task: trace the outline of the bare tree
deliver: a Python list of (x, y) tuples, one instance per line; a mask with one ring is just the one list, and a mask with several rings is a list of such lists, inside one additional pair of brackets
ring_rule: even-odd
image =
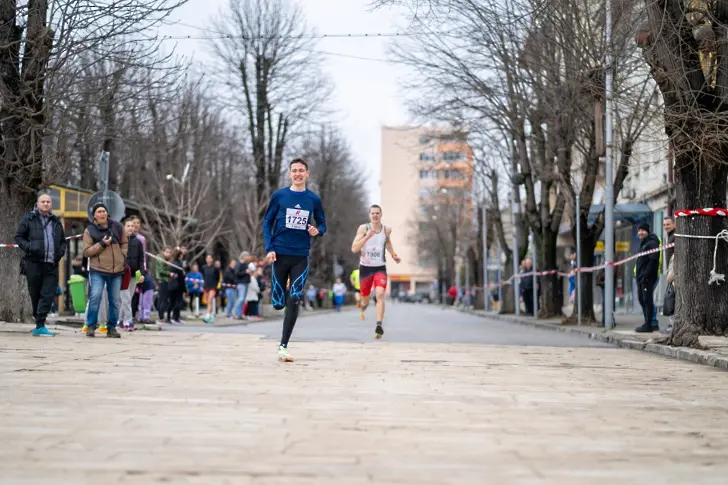
[(358, 264), (358, 255), (351, 254), (351, 243), (359, 225), (367, 221), (367, 195), (361, 183), (363, 177), (360, 169), (356, 163), (342, 134), (331, 127), (323, 126), (304, 135), (299, 152), (309, 162), (311, 174), (310, 187), (321, 197), (330, 230), (324, 237), (316, 241), (311, 254), (311, 279), (319, 285), (333, 284), (334, 274), (334, 262), (342, 267), (344, 271), (352, 271)]
[[(88, 53), (108, 57), (120, 38), (127, 38), (126, 46), (155, 42), (150, 30), (181, 3), (167, 0), (133, 0), (121, 3), (93, 2), (54, 2), (46, 0), (32, 0), (26, 3), (9, 0), (0, 5), (0, 121), (0, 239), (12, 239), (16, 225), (23, 213), (33, 206), (36, 190), (48, 183), (54, 175), (65, 171), (56, 164), (66, 159), (48, 153), (45, 145), (54, 107), (68, 87), (79, 81), (68, 75), (69, 67), (83, 55)], [(18, 321), (24, 317), (23, 308), (11, 295), (24, 294), (22, 290), (24, 283), (18, 276), (19, 261), (22, 255), (17, 251), (0, 252), (0, 269), (10, 277), (0, 291), (0, 320)]]
[[(724, 106), (728, 95), (728, 58), (727, 45), (723, 40), (728, 32), (728, 8), (725, 2), (666, 0), (650, 0), (645, 2), (647, 17), (637, 36), (637, 42), (643, 49), (644, 57), (663, 96), (665, 130), (674, 150), (677, 209), (696, 209), (710, 207), (726, 207), (726, 194), (728, 187), (728, 139), (725, 134), (728, 121)], [(702, 236), (710, 239), (677, 237), (674, 255), (676, 272), (677, 304), (673, 333), (668, 340), (673, 345), (699, 347), (699, 335), (728, 335), (728, 292), (718, 276), (728, 273), (728, 246), (711, 238), (728, 228), (726, 217), (695, 216), (677, 219), (677, 233), (689, 236)]]
[[(307, 27), (300, 8), (288, 0), (231, 0), (213, 25), (222, 38), (210, 41), (215, 60), (213, 68), (220, 86), (231, 94), (231, 102), (227, 105), (235, 115), (242, 116), (241, 123), (248, 131), (255, 177), (256, 201), (267, 200), (272, 192), (278, 187), (283, 166), (283, 159), (294, 128), (321, 111), (330, 92), (330, 88), (320, 69), (321, 57), (312, 49), (311, 30)], [(265, 211), (265, 204), (257, 207), (261, 218)]]

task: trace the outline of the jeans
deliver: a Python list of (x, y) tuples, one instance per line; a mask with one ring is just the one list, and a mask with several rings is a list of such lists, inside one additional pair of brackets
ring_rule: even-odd
[(248, 284), (237, 283), (237, 299), (235, 303), (234, 312), (235, 316), (239, 317), (243, 315), (243, 307), (247, 296)]
[(233, 310), (236, 299), (237, 291), (233, 288), (225, 288), (226, 304), (225, 312), (227, 317), (230, 318), (232, 315)]
[(98, 322), (99, 310), (101, 303), (104, 286), (106, 286), (108, 302), (109, 304), (107, 324), (108, 329), (115, 328), (119, 317), (120, 299), (120, 292), (123, 275), (111, 275), (94, 272), (90, 272), (90, 279), (89, 302), (87, 314), (87, 324), (89, 328), (96, 328)]
[(344, 295), (334, 295), (333, 301), (335, 308), (340, 312), (344, 302)]

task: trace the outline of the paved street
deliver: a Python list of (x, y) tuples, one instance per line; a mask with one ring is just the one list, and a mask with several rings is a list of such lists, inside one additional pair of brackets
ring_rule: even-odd
[[(388, 302), (384, 323), (386, 340), (390, 342), (413, 343), (461, 343), (503, 345), (534, 345), (580, 347), (602, 347), (606, 345), (579, 336), (558, 335), (554, 332), (513, 325), (505, 322), (491, 321), (485, 324), (482, 319), (434, 305), (412, 304), (396, 304)], [(308, 315), (303, 310), (294, 331), (293, 340), (315, 341), (322, 340), (337, 341), (370, 342), (374, 334), (375, 322), (374, 307), (367, 309), (367, 320), (361, 322), (358, 310)], [(282, 325), (280, 319), (246, 325), (220, 327), (206, 326), (184, 327), (169, 327), (170, 331), (240, 333), (261, 335), (274, 340), (280, 340)]]
[(282, 365), (274, 360), (280, 321), (221, 329), (138, 332), (118, 340), (86, 338), (68, 329), (53, 339), (32, 338), (26, 333), (0, 333), (0, 484), (146, 484), (150, 483), (339, 485), (360, 484), (646, 484), (724, 484), (728, 475), (728, 378), (724, 371), (632, 351), (602, 346), (581, 337), (495, 322), (434, 307), (392, 304), (384, 341), (372, 341), (371, 321), (361, 323), (354, 312), (301, 318), (290, 349), (298, 361)]

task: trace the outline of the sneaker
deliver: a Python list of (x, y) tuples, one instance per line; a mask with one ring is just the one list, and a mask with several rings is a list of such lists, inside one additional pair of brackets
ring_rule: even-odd
[(44, 327), (37, 328), (33, 330), (32, 335), (35, 336), (43, 336), (52, 337), (56, 335), (56, 333), (49, 330), (48, 330), (46, 326), (42, 326)]
[(108, 330), (108, 329), (107, 325), (102, 325), (98, 327), (98, 332), (104, 334), (106, 334)]
[(169, 323), (172, 325), (181, 325), (181, 322), (178, 320), (171, 319)]
[(278, 358), (280, 362), (293, 362), (294, 360), (292, 356), (289, 353), (287, 348), (282, 346), (279, 346), (278, 354)]
[(129, 326), (129, 327), (128, 331), (132, 332), (136, 331), (136, 327), (134, 322), (132, 322)]
[(95, 337), (96, 328), (90, 327), (87, 328), (86, 336), (91, 338)]
[(128, 323), (124, 323), (122, 326), (123, 330), (129, 332), (130, 330), (130, 324)]
[(633, 330), (638, 333), (649, 333), (654, 331), (656, 329), (650, 324), (644, 324), (634, 329), (636, 330)]
[(360, 312), (360, 318), (361, 320), (365, 320), (365, 314), (363, 308)]
[(86, 333), (87, 333), (88, 328), (87, 324), (84, 324), (82, 328), (81, 332), (85, 334)]
[(377, 324), (375, 329), (376, 339), (381, 339), (383, 335), (384, 331), (382, 325)]
[(110, 327), (112, 328), (108, 328), (107, 333), (107, 338), (121, 338), (121, 336), (120, 334), (115, 327)]

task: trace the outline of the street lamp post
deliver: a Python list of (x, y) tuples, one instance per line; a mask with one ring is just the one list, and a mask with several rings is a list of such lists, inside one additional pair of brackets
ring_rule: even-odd
[(491, 310), (491, 304), (489, 296), (488, 254), (487, 239), (488, 226), (487, 225), (487, 201), (484, 200), (483, 205), (482, 223), (483, 225), (482, 237), (483, 249), (483, 284), (484, 304), (484, 308), (487, 312)]
[(605, 303), (604, 301), (605, 328), (612, 328), (613, 303), (614, 299), (613, 293), (614, 289), (613, 285), (614, 239), (614, 216), (613, 211), (614, 207), (613, 164), (612, 116), (613, 112), (613, 79), (612, 38), (612, 6), (611, 1), (606, 1), (605, 10), (606, 75), (605, 86), (606, 107), (605, 120), (605, 168), (606, 186), (605, 217), (605, 265)]

